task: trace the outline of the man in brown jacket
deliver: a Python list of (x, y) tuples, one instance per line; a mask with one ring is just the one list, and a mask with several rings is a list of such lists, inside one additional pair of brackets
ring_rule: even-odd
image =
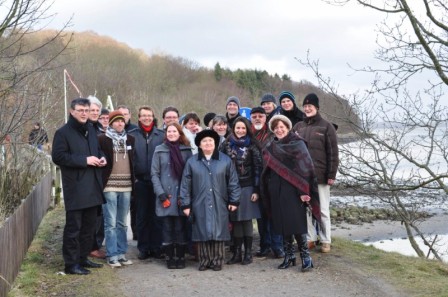
[[(330, 211), (329, 207), (330, 203), (330, 187), (334, 184), (339, 163), (337, 138), (336, 131), (333, 124), (322, 118), (319, 112), (319, 100), (316, 94), (310, 93), (305, 98), (303, 102), (303, 109), (306, 117), (303, 121), (296, 124), (293, 129), (295, 131), (306, 140), (309, 152), (313, 161), (318, 182), (318, 189), (320, 201), (321, 215), (320, 234), (319, 234), (322, 245), (321, 251), (324, 253), (330, 252), (331, 246), (331, 228)], [(308, 218), (308, 236), (309, 246), (312, 247), (317, 239), (316, 229), (312, 223), (310, 215)]]

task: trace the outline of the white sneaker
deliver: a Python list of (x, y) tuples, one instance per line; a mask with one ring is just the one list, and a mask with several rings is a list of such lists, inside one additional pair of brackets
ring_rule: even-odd
[(132, 261), (125, 258), (122, 258), (118, 260), (119, 264), (124, 265), (132, 265), (133, 263)]
[(122, 266), (120, 262), (116, 260), (110, 260), (106, 263), (110, 266), (113, 267), (120, 267)]

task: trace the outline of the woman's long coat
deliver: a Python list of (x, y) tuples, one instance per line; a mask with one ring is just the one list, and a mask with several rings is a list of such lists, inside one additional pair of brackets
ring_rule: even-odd
[[(156, 212), (157, 216), (178, 216), (184, 214), (179, 209), (177, 201), (178, 201), (180, 182), (181, 180), (174, 177), (171, 172), (170, 151), (168, 146), (163, 143), (155, 148), (155, 150), (152, 161), (151, 173), (154, 190), (156, 197), (164, 193), (171, 195), (170, 200), (171, 204), (168, 208), (164, 208), (160, 199), (156, 199)], [(192, 155), (192, 150), (190, 146), (180, 145), (181, 154), (184, 161), (186, 162)]]
[(228, 205), (238, 205), (241, 193), (237, 174), (233, 163), (229, 157), (222, 153), (216, 151), (208, 162), (200, 150), (198, 154), (190, 158), (186, 163), (183, 174), (180, 193), (181, 199), (181, 204), (183, 209), (189, 208), (194, 215), (195, 220), (193, 224), (192, 241), (225, 241), (230, 240), (230, 234), (228, 226), (229, 220), (229, 216)]

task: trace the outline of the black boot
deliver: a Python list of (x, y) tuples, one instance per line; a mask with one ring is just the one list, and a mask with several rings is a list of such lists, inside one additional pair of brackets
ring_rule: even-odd
[(175, 269), (176, 267), (176, 262), (174, 258), (174, 250), (175, 248), (173, 244), (171, 244), (166, 246), (165, 247), (166, 258), (167, 264), (167, 268), (170, 269)]
[(242, 262), (242, 252), (241, 250), (243, 238), (235, 237), (234, 240), (234, 249), (232, 258), (228, 261), (227, 262), (228, 265)]
[(244, 254), (244, 258), (242, 261), (242, 265), (247, 265), (251, 263), (252, 263), (252, 247), (253, 237), (245, 236), (244, 239), (244, 249), (245, 247)]
[(298, 241), (298, 246), (302, 263), (301, 271), (304, 272), (310, 271), (314, 266), (312, 260), (310, 256), (308, 244), (307, 239), (307, 234), (303, 234), (300, 236), (296, 237), (297, 243)]
[(176, 267), (177, 269), (181, 269), (185, 268), (185, 255), (186, 245), (177, 245), (176, 250), (176, 254), (177, 258), (176, 263)]
[(285, 255), (283, 263), (278, 266), (278, 269), (287, 269), (290, 265), (295, 266), (296, 264), (296, 257), (294, 253), (293, 242), (292, 236), (291, 238), (285, 240), (288, 240), (284, 242), (284, 249)]

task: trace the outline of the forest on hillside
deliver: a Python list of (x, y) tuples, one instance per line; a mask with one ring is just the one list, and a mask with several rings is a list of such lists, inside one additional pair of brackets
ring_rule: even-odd
[[(28, 89), (37, 87), (43, 94), (39, 106), (40, 112), (30, 120), (43, 122), (51, 137), (54, 131), (64, 123), (64, 96), (66, 91), (67, 101), (80, 96), (74, 86), (68, 81), (64, 90), (64, 70), (65, 68), (83, 96), (95, 95), (105, 104), (107, 96), (111, 96), (114, 106), (124, 104), (129, 106), (133, 115), (132, 121), (136, 122), (137, 108), (142, 105), (150, 105), (156, 110), (156, 117), (160, 118), (163, 108), (170, 105), (177, 107), (181, 113), (196, 111), (201, 118), (206, 112), (225, 113), (225, 101), (230, 96), (239, 96), (242, 106), (253, 107), (259, 105), (261, 96), (267, 92), (277, 95), (283, 90), (290, 90), (296, 97), (299, 108), (305, 95), (311, 92), (317, 93), (321, 100), (321, 111), (324, 116), (340, 126), (340, 134), (348, 130), (340, 119), (345, 117), (348, 106), (344, 100), (335, 100), (305, 79), (298, 82), (292, 81), (287, 74), (277, 75), (270, 75), (267, 71), (259, 69), (242, 69), (232, 70), (221, 67), (218, 60), (213, 70), (203, 67), (185, 57), (174, 57), (167, 54), (157, 54), (149, 55), (141, 50), (134, 49), (109, 37), (99, 35), (93, 32), (59, 32), (48, 30), (44, 30), (23, 36), (22, 44), (34, 49), (43, 43), (47, 46), (31, 51), (22, 62), (40, 65), (49, 58), (46, 70), (41, 80), (29, 82)], [(57, 57), (50, 60), (53, 55)], [(61, 52), (60, 56), (55, 54)]]

